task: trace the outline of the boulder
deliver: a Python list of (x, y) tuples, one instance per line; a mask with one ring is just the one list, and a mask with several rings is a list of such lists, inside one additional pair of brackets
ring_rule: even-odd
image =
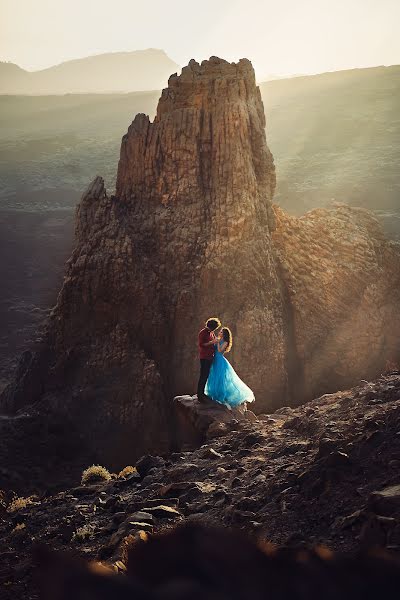
[(369, 498), (369, 504), (376, 514), (386, 516), (390, 516), (397, 513), (400, 514), (400, 485), (392, 485), (381, 490), (372, 492)]
[(229, 432), (230, 426), (240, 421), (245, 421), (247, 408), (245, 404), (235, 409), (229, 410), (224, 406), (210, 400), (199, 403), (197, 396), (184, 395), (186, 396), (176, 396), (173, 401), (175, 415), (178, 427), (179, 443), (184, 446), (194, 447), (203, 443), (208, 437), (213, 438), (216, 430), (225, 433)]
[(170, 506), (166, 505), (157, 505), (159, 506), (149, 507), (143, 508), (143, 511), (149, 513), (158, 519), (174, 519), (182, 516), (180, 512), (174, 508)]
[(147, 475), (151, 469), (156, 468), (160, 468), (164, 466), (165, 462), (162, 457), (149, 455), (145, 455), (139, 459), (139, 460), (136, 464), (136, 468), (139, 475), (143, 478)]

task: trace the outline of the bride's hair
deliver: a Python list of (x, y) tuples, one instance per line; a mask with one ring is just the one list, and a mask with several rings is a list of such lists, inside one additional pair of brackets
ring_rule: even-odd
[(224, 326), (221, 330), (223, 338), (224, 341), (227, 342), (227, 346), (225, 350), (225, 354), (231, 350), (233, 342), (233, 338), (231, 330), (228, 327)]

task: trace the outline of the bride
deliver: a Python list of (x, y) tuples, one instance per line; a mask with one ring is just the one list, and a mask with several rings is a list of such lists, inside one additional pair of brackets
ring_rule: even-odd
[(205, 393), (208, 397), (230, 409), (234, 408), (246, 402), (253, 402), (255, 399), (254, 394), (250, 388), (241, 380), (229, 362), (224, 355), (231, 350), (233, 341), (231, 330), (227, 327), (222, 327), (218, 336), (215, 346), (215, 352), (205, 389)]

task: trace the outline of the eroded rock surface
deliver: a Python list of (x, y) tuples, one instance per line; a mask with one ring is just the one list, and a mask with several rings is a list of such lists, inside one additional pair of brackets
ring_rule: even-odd
[(290, 216), (275, 205), (276, 228), (273, 234), (274, 247), (281, 266), (281, 276), (287, 291), (288, 319), (291, 329), (290, 351), (297, 371), (293, 372), (292, 382), (306, 399), (314, 398), (322, 393), (348, 387), (358, 378), (371, 378), (384, 371), (387, 363), (398, 363), (400, 354), (400, 258), (399, 245), (387, 240), (377, 219), (367, 210), (338, 203), (334, 208), (313, 210), (300, 218)]
[[(139, 113), (123, 137), (115, 197), (107, 195), (102, 177), (97, 177), (86, 191), (77, 210), (76, 246), (67, 265), (64, 282), (45, 335), (33, 352), (22, 360), (15, 380), (1, 397), (1, 407), (11, 412), (23, 409), (46, 415), (46, 423), (68, 421), (78, 446), (81, 439), (80, 462), (91, 456), (119, 467), (147, 451), (167, 452), (176, 430), (170, 399), (177, 394), (194, 390), (197, 376), (196, 336), (205, 319), (215, 313), (231, 326), (237, 341), (229, 358), (256, 395), (255, 411), (264, 412), (283, 405), (292, 405), (381, 372), (387, 360), (399, 360), (399, 251), (385, 240), (377, 222), (364, 211), (345, 208), (313, 212), (298, 220), (271, 206), (276, 181), (273, 159), (266, 142), (264, 112), (251, 63), (244, 59), (233, 65), (214, 57), (200, 65), (192, 60), (179, 76), (171, 76), (159, 102), (154, 122)], [(14, 446), (8, 437), (7, 451)]]
[(180, 391), (195, 389), (197, 373), (196, 338), (203, 321), (212, 313), (221, 315), (226, 323), (232, 324), (241, 340), (232, 356), (240, 365), (240, 373), (254, 390), (261, 404), (277, 403), (287, 395), (286, 353), (282, 299), (270, 234), (273, 224), (271, 201), (275, 185), (274, 162), (266, 144), (264, 111), (251, 64), (247, 59), (233, 65), (214, 57), (200, 65), (192, 60), (179, 77), (173, 75), (161, 97), (153, 124), (145, 115), (137, 115), (122, 142), (116, 196), (108, 197), (102, 179), (98, 176), (87, 189), (77, 210), (76, 247), (67, 265), (65, 279), (45, 337), (3, 396), (2, 407), (11, 410), (39, 403), (75, 416), (75, 423), (88, 445), (98, 456), (136, 457), (147, 449), (166, 451), (171, 434), (170, 398)]
[(176, 417), (177, 436), (179, 441), (179, 446), (182, 448), (186, 446), (192, 448), (202, 444), (207, 439), (218, 437), (225, 434), (236, 427), (239, 421), (247, 420), (252, 421), (257, 419), (254, 413), (248, 409), (246, 403), (234, 409), (230, 410), (223, 406), (210, 400), (206, 400), (200, 403), (196, 396), (187, 396), (178, 396), (174, 398), (174, 410)]

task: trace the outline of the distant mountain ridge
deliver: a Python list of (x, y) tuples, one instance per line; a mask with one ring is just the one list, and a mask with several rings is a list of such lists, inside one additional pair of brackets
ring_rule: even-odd
[(155, 49), (149, 49), (129, 52), (120, 52), (101, 54), (68, 61), (42, 70), (30, 72), (23, 69), (14, 63), (0, 62), (0, 94), (18, 94), (35, 95), (81, 93), (124, 92), (141, 91), (160, 89), (165, 86), (169, 76), (181, 67), (171, 60), (163, 50)]

